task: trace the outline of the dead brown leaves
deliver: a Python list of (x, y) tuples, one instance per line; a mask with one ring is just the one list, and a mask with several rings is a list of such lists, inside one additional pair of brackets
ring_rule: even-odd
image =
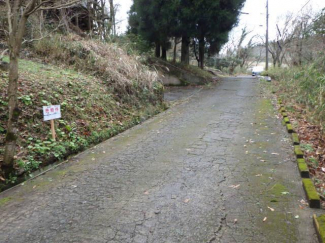
[(304, 153), (306, 161), (308, 165), (310, 173), (314, 180), (315, 185), (320, 195), (323, 200), (322, 204), (325, 206), (325, 152), (325, 139), (324, 132), (321, 126), (313, 124), (308, 120), (307, 121), (308, 114), (305, 108), (298, 105), (294, 105), (293, 108), (296, 110), (293, 112), (288, 112), (292, 123), (296, 125), (296, 131), (299, 137), (301, 144), (306, 144), (313, 149), (304, 149)]

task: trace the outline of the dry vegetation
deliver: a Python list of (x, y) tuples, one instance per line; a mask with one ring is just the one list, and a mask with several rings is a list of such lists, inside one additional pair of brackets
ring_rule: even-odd
[(66, 36), (56, 35), (49, 39), (44, 39), (34, 44), (32, 48), (33, 53), (38, 57), (42, 58), (45, 62), (49, 63), (62, 64), (70, 66), (77, 70), (91, 74), (100, 78), (112, 87), (118, 92), (125, 93), (134, 94), (138, 88), (143, 89), (153, 90), (160, 87), (157, 82), (157, 74), (151, 71), (145, 66), (140, 64), (136, 57), (127, 55), (126, 52), (115, 44), (106, 44), (98, 40), (86, 40), (78, 36), (70, 34)]

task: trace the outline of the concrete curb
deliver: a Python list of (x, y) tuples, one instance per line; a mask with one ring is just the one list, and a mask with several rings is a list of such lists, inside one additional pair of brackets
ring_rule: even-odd
[(284, 121), (285, 124), (290, 124), (290, 121), (288, 117), (284, 117), (283, 121)]
[(310, 208), (319, 208), (321, 207), (320, 202), (320, 198), (317, 192), (312, 180), (308, 178), (304, 178), (302, 179), (303, 185), (303, 187), (305, 191), (309, 204)]
[(310, 178), (309, 170), (307, 165), (304, 159), (297, 159), (298, 168), (301, 176), (303, 178)]
[(292, 137), (293, 145), (300, 145), (300, 141), (297, 133), (292, 133)]
[(291, 124), (286, 124), (286, 126), (288, 133), (293, 133), (294, 132), (293, 128)]
[(300, 159), (304, 157), (304, 154), (301, 149), (300, 145), (295, 145), (294, 148), (294, 152), (298, 160), (299, 159)]
[(317, 217), (314, 213), (313, 217), (313, 221), (317, 234), (320, 243), (325, 243), (325, 215), (324, 215)]
[[(278, 103), (281, 107), (279, 110), (283, 117), (282, 123), (286, 126), (288, 132), (291, 133), (293, 146), (294, 146), (294, 152), (296, 156), (297, 161), (297, 165), (302, 181), (303, 188), (307, 197), (310, 208), (315, 208), (320, 209), (321, 205), (320, 198), (318, 194), (314, 184), (310, 177), (308, 166), (304, 158), (304, 154), (300, 146), (300, 141), (298, 135), (294, 130), (291, 124), (284, 107), (282, 102), (279, 98)], [(318, 236), (318, 237), (320, 243), (325, 243), (325, 215), (320, 215), (318, 218), (314, 213), (313, 218), (313, 223)]]
[[(292, 141), (294, 148), (294, 153), (296, 157), (297, 161), (297, 165), (300, 175), (302, 179), (302, 184), (308, 200), (310, 208), (319, 208), (321, 207), (320, 198), (315, 187), (313, 182), (310, 178), (309, 170), (305, 160), (304, 159), (304, 154), (300, 146), (300, 141), (298, 135), (294, 130), (287, 115), (286, 110), (281, 100), (279, 98), (278, 103), (280, 105), (280, 109), (279, 110), (283, 117), (283, 122), (282, 120), (283, 125), (285, 125), (288, 132), (288, 133), (292, 134)], [(325, 228), (325, 223), (324, 226)], [(325, 235), (325, 230), (324, 233)]]

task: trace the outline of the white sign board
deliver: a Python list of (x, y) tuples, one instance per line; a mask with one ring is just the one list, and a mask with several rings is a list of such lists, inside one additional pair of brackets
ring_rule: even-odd
[(56, 119), (61, 118), (61, 114), (60, 105), (53, 105), (51, 106), (43, 106), (43, 109), (44, 121), (52, 120)]

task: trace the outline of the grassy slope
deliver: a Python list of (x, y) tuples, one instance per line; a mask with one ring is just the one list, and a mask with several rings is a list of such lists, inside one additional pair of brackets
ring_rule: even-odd
[(206, 79), (211, 80), (214, 78), (214, 75), (213, 75), (207, 71), (200, 68), (196, 66), (190, 65), (184, 65), (180, 63), (175, 63), (177, 64), (172, 64), (179, 68), (184, 69), (184, 70), (194, 74), (195, 75), (202, 77)]
[[(154, 114), (164, 109), (164, 105), (159, 94), (145, 87), (139, 88), (140, 84), (133, 79), (125, 94), (118, 93), (116, 89), (117, 85), (111, 85), (104, 79), (73, 70), (73, 66), (64, 69), (57, 66), (26, 60), (20, 60), (19, 105), (22, 111), (19, 121), (19, 131), (17, 167), (17, 175), (13, 174), (8, 180), (14, 181), (16, 176), (25, 171), (29, 172), (35, 170), (39, 164), (45, 165), (54, 161), (66, 158), (69, 154), (78, 152), (91, 145), (104, 140), (131, 126), (139, 123)], [(7, 116), (7, 73), (0, 73), (0, 164), (2, 159)], [(43, 122), (42, 105), (61, 104), (62, 119), (56, 121), (57, 143), (51, 140), (49, 122)], [(118, 86), (119, 91), (127, 85)], [(126, 62), (127, 55), (120, 62)], [(139, 72), (132, 75), (146, 75)], [(130, 87), (137, 87), (130, 93)], [(126, 75), (120, 74), (122, 78), (127, 79)], [(156, 80), (152, 80), (153, 85)]]
[(271, 68), (268, 72), (269, 75), (278, 82), (277, 88), (278, 93), (283, 100), (293, 105), (297, 104), (305, 109), (308, 113), (308, 119), (316, 123), (321, 124), (325, 128), (325, 81), (325, 58), (323, 57), (318, 60), (312, 65), (302, 67), (282, 68)]
[[(181, 63), (174, 63), (170, 61), (165, 61), (161, 59), (152, 57), (147, 61), (148, 65), (152, 65), (158, 70), (163, 71), (161, 72), (174, 76), (181, 78), (181, 72), (186, 72), (194, 76), (199, 77), (205, 79), (207, 83), (212, 82), (214, 81), (215, 75), (214, 75), (206, 70), (202, 70), (202, 69), (196, 66), (190, 65), (185, 65)], [(184, 85), (188, 85), (186, 81)]]

